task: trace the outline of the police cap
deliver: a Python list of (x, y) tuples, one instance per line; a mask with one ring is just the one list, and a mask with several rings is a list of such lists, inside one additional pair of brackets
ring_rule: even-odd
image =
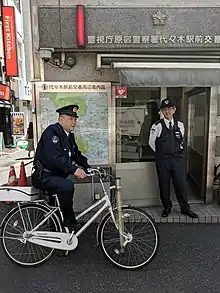
[(77, 105), (67, 105), (69, 106), (65, 106), (56, 110), (57, 113), (59, 113), (59, 115), (67, 115), (69, 116), (78, 118), (77, 111), (79, 108), (79, 106)]
[(160, 109), (169, 108), (171, 108), (175, 106), (175, 104), (171, 99), (167, 98), (165, 99), (163, 99), (160, 106)]

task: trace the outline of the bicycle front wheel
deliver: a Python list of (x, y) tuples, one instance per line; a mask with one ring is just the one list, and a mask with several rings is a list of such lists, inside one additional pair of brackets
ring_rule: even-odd
[[(1, 236), (1, 240), (5, 254), (13, 262), (19, 265), (24, 266), (35, 266), (40, 264), (49, 259), (52, 255), (54, 249), (37, 245), (28, 241), (24, 241), (24, 236), (27, 230), (31, 230), (39, 224), (46, 216), (50, 210), (43, 205), (33, 204), (25, 204), (20, 207), (18, 207), (11, 211), (5, 221), (2, 227)], [(55, 217), (52, 216), (43, 224), (39, 227), (39, 231), (59, 231), (59, 224)]]
[[(105, 216), (100, 225), (99, 234), (99, 241), (101, 245), (101, 248), (104, 254), (108, 259), (112, 263), (116, 266), (123, 269), (132, 270), (140, 268), (150, 263), (156, 255), (158, 249), (159, 243), (159, 237), (157, 229), (152, 218), (145, 212), (143, 210), (132, 207), (122, 207), (122, 214), (124, 225), (124, 233), (128, 235), (129, 241), (125, 242), (123, 249), (120, 244), (120, 237), (119, 232), (115, 225), (113, 221), (110, 212)], [(117, 220), (117, 208), (113, 212)]]

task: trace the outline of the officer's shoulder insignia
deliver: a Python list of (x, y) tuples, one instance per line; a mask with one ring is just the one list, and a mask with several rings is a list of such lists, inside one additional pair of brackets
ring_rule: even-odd
[(153, 127), (151, 130), (152, 135), (155, 131), (155, 129)]
[(53, 136), (52, 138), (52, 142), (55, 144), (59, 142), (59, 138), (57, 136)]

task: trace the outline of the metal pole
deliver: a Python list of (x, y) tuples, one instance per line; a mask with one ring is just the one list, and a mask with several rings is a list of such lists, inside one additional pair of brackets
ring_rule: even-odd
[(120, 240), (120, 245), (122, 249), (123, 247), (124, 239), (122, 233), (124, 233), (124, 221), (122, 209), (122, 202), (121, 187), (122, 189), (121, 183), (121, 179), (120, 177), (116, 177), (115, 180), (115, 186), (116, 186), (115, 190), (117, 211), (118, 221), (118, 225)]

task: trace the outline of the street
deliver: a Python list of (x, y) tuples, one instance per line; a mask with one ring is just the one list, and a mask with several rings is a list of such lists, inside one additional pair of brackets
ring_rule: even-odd
[(219, 254), (220, 240), (220, 227), (216, 224), (158, 224), (160, 232), (161, 242), (158, 254), (152, 263), (147, 267), (138, 271), (132, 272), (120, 270), (111, 265), (105, 258), (101, 252), (96, 248), (94, 227), (91, 227), (80, 239), (79, 246), (76, 251), (70, 253), (68, 257), (64, 257), (62, 252), (56, 252), (52, 258), (47, 262), (39, 267), (33, 268), (21, 268), (11, 263), (5, 256), (1, 248), (0, 257), (1, 267), (0, 271), (1, 277), (0, 293), (10, 293), (14, 292), (21, 293), (74, 293), (78, 292), (83, 293), (114, 293), (118, 292), (135, 293), (200, 293), (219, 292), (220, 282), (220, 258)]

